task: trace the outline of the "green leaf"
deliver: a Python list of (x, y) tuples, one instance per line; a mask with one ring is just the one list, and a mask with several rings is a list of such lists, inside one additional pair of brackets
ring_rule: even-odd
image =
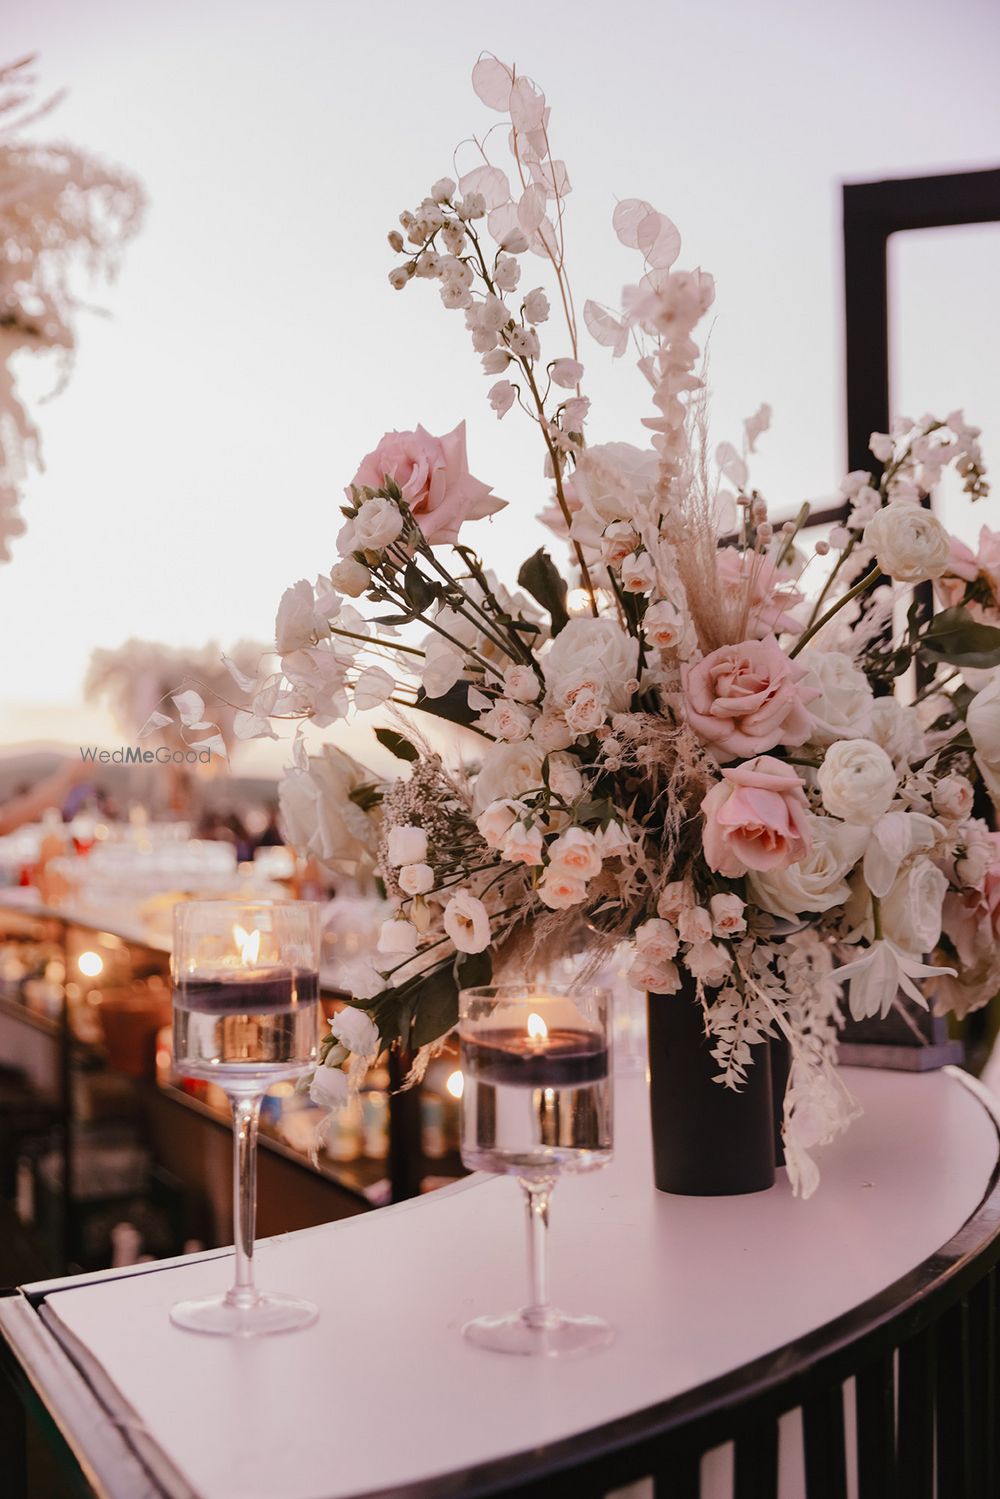
[(518, 575), (518, 581), (549, 614), (552, 622), (552, 634), (557, 635), (570, 619), (566, 606), (567, 584), (543, 546), (523, 564)]
[(433, 715), (464, 727), (471, 727), (477, 721), (477, 714), (470, 709), (468, 703), (468, 682), (460, 679), (446, 694), (432, 698), (420, 687), (414, 706)]
[(422, 614), (429, 608), (437, 595), (438, 590), (421, 572), (412, 558), (407, 564), (404, 573), (403, 585), (405, 597), (416, 613)]
[(493, 975), (492, 960), (488, 951), (473, 954), (461, 954), (456, 956), (454, 967), (457, 986), (461, 989), (482, 987), (491, 983)]
[(980, 623), (962, 606), (945, 610), (934, 616), (921, 640), (919, 649), (924, 658), (934, 662), (943, 662), (954, 666), (981, 669), (986, 669), (1000, 665), (1000, 629)]
[(458, 1018), (458, 989), (454, 975), (449, 965), (433, 973), (419, 986), (414, 995), (414, 1019), (410, 1035), (410, 1044), (415, 1049), (434, 1041), (445, 1034), (456, 1025)]
[(420, 757), (420, 752), (416, 746), (403, 735), (389, 728), (375, 728), (375, 736), (381, 745), (398, 758), (411, 763), (418, 761)]

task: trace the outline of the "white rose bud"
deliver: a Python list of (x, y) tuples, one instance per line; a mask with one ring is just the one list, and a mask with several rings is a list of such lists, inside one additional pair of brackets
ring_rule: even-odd
[(680, 940), (677, 931), (672, 924), (662, 918), (653, 918), (641, 924), (635, 931), (635, 941), (638, 954), (643, 958), (654, 963), (661, 964), (674, 958), (678, 950)]
[(969, 780), (964, 776), (953, 773), (946, 776), (934, 786), (932, 793), (932, 804), (938, 815), (948, 821), (963, 821), (969, 817), (972, 809), (974, 794), (973, 788)]
[(338, 1042), (352, 1053), (373, 1060), (380, 1049), (379, 1032), (367, 1012), (354, 1006), (348, 1005), (334, 1015), (330, 1023), (331, 1032)]
[(394, 867), (425, 862), (428, 848), (427, 835), (423, 829), (414, 825), (399, 825), (391, 828), (388, 835), (388, 854), (390, 862)]
[(897, 774), (889, 757), (881, 747), (870, 741), (862, 739), (838, 740), (827, 751), (817, 776), (824, 806), (831, 815), (849, 823), (871, 825), (888, 810), (897, 790)]
[(697, 944), (709, 942), (713, 934), (713, 924), (711, 914), (707, 909), (697, 906), (690, 906), (681, 912), (678, 919), (678, 930), (681, 938), (686, 942)]
[(684, 964), (690, 974), (712, 988), (718, 988), (725, 980), (731, 971), (732, 959), (730, 952), (719, 944), (709, 941), (691, 946), (684, 956)]
[(593, 834), (579, 827), (571, 827), (551, 844), (548, 849), (550, 866), (561, 874), (567, 874), (584, 881), (598, 874), (602, 866), (601, 854)]
[(409, 956), (416, 952), (418, 937), (417, 929), (407, 920), (389, 919), (382, 923), (378, 943), (379, 952), (392, 955)]
[(347, 1102), (349, 1091), (349, 1084), (347, 1076), (340, 1068), (323, 1065), (316, 1068), (311, 1081), (309, 1092), (310, 1100), (320, 1108), (331, 1109), (339, 1109)]
[(517, 821), (510, 829), (502, 845), (502, 855), (505, 861), (512, 863), (520, 863), (530, 867), (539, 866), (543, 861), (543, 839), (541, 830), (537, 825), (529, 828), (523, 822)]
[(720, 893), (711, 897), (709, 904), (713, 933), (717, 937), (741, 935), (746, 930), (745, 907), (744, 902), (736, 894)]
[(566, 909), (583, 902), (586, 897), (586, 881), (563, 869), (549, 867), (537, 889), (538, 896), (546, 906), (553, 910)]
[(947, 570), (950, 560), (950, 542), (948, 534), (941, 523), (929, 510), (905, 501), (893, 500), (873, 516), (864, 528), (864, 543), (874, 551), (880, 569), (898, 582), (914, 583), (940, 577)]
[(490, 847), (496, 849), (500, 848), (523, 808), (519, 802), (512, 800), (497, 800), (486, 807), (477, 820), (477, 827), (481, 835)]
[(482, 952), (491, 942), (491, 933), (489, 916), (483, 903), (466, 890), (457, 890), (444, 909), (443, 918), (444, 929), (458, 951), (468, 953)]
[(397, 881), (400, 889), (408, 896), (416, 896), (428, 893), (434, 886), (434, 872), (428, 864), (421, 862), (403, 866), (398, 870)]
[(332, 585), (341, 593), (357, 599), (371, 584), (371, 574), (368, 568), (351, 556), (342, 560), (331, 569), (330, 577)]

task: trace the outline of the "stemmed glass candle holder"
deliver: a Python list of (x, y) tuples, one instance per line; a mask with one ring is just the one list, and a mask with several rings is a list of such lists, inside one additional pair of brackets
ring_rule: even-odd
[(318, 906), (311, 902), (239, 902), (221, 900), (189, 902), (175, 907), (172, 962), (174, 1066), (181, 1075), (214, 1082), (228, 1095), (232, 1108), (234, 1135), (233, 1203), (235, 1252), (235, 1281), (225, 1296), (181, 1302), (171, 1309), (172, 1321), (185, 1329), (224, 1335), (248, 1336), (292, 1330), (312, 1323), (319, 1313), (311, 1303), (276, 1293), (259, 1293), (254, 1282), (253, 1258), (256, 1205), (256, 1139), (261, 1099), (275, 1082), (298, 1077), (315, 1066), (318, 1040), (320, 923)]
[(605, 1345), (613, 1334), (608, 1324), (596, 1316), (571, 1316), (553, 1309), (548, 1298), (547, 1237), (550, 1196), (560, 1173), (590, 1171), (608, 1163), (612, 1153), (612, 1100), (608, 1034), (609, 996), (601, 989), (561, 989), (548, 985), (538, 992), (525, 985), (506, 985), (464, 990), (461, 995), (459, 1033), (464, 1084), (461, 1107), (461, 1157), (468, 1168), (516, 1176), (525, 1194), (530, 1292), (528, 1304), (514, 1313), (476, 1318), (464, 1327), (464, 1335), (479, 1346), (509, 1353), (555, 1355), (580, 1352)]

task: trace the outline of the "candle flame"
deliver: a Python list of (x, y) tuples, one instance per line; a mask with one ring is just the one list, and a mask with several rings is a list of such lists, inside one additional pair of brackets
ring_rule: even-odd
[(548, 1028), (543, 1018), (538, 1013), (531, 1013), (528, 1018), (527, 1023), (527, 1032), (532, 1041), (542, 1041), (548, 1038)]
[(259, 930), (247, 931), (236, 923), (233, 928), (233, 937), (243, 964), (248, 965), (255, 963), (259, 957), (261, 934)]

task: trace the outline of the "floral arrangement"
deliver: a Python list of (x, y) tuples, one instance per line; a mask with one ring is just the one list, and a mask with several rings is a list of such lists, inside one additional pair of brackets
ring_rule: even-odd
[(71, 278), (76, 267), (109, 276), (114, 272), (123, 246), (139, 227), (145, 200), (136, 180), (67, 144), (42, 144), (24, 139), (22, 132), (58, 104), (58, 95), (40, 107), (32, 108), (31, 57), (0, 68), (0, 256), (0, 560), (10, 560), (9, 542), (25, 529), (17, 507), (27, 470), (40, 464), (39, 434), (17, 391), (13, 357), (22, 350), (56, 351), (61, 363), (63, 381), (68, 376), (76, 343), (75, 316), (81, 305)]
[[(779, 525), (750, 480), (749, 463), (771, 417), (765, 406), (745, 423), (741, 446), (710, 446), (698, 330), (715, 297), (710, 275), (676, 268), (681, 236), (668, 218), (636, 198), (615, 207), (613, 229), (640, 261), (619, 311), (588, 300), (582, 318), (592, 337), (616, 358), (633, 349), (650, 388), (649, 447), (590, 442), (577, 318), (563, 256), (569, 174), (552, 152), (549, 109), (538, 87), (490, 56), (472, 74), (479, 99), (501, 114), (513, 168), (482, 158), (456, 181), (443, 177), (390, 234), (393, 288), (436, 290), (445, 308), (463, 318), (491, 385), (487, 396), (499, 419), (518, 406), (540, 442), (552, 495), (545, 519), (569, 549), (568, 570), (541, 549), (524, 562), (514, 592), (498, 580), (468, 538), (470, 527), (505, 503), (469, 472), (464, 424), (440, 439), (421, 428), (387, 433), (348, 484), (332, 573), (288, 589), (276, 616), (280, 670), (252, 686), (239, 733), (272, 732), (272, 718), (305, 718), (320, 728), (391, 703), (399, 724), (375, 732), (402, 763), (398, 779), (379, 779), (331, 744), (310, 756), (300, 734), (280, 796), (289, 837), (318, 859), (376, 870), (394, 907), (374, 954), (352, 972), (356, 1004), (335, 1019), (312, 1090), (332, 1104), (383, 1046), (397, 1041), (423, 1058), (455, 1022), (458, 989), (539, 967), (583, 938), (595, 954), (633, 938), (632, 982), (668, 1003), (699, 1003), (722, 1085), (739, 1089), (765, 1036), (787, 1036), (792, 1059), (784, 1116), (785, 1150), (795, 1189), (808, 1196), (819, 1176), (809, 1151), (844, 1127), (856, 1109), (834, 1066), (842, 984), (854, 1017), (886, 1013), (898, 995), (964, 1013), (1000, 990), (1000, 846), (987, 793), (1000, 795), (1000, 535), (985, 531), (978, 556), (953, 542), (925, 503), (946, 467), (956, 469), (972, 502), (988, 493), (976, 431), (960, 415), (900, 422), (872, 438), (873, 467), (843, 480), (844, 523), (810, 544), (808, 508)], [(417, 727), (422, 712), (465, 726), (475, 747), (462, 766), (446, 763)]]

